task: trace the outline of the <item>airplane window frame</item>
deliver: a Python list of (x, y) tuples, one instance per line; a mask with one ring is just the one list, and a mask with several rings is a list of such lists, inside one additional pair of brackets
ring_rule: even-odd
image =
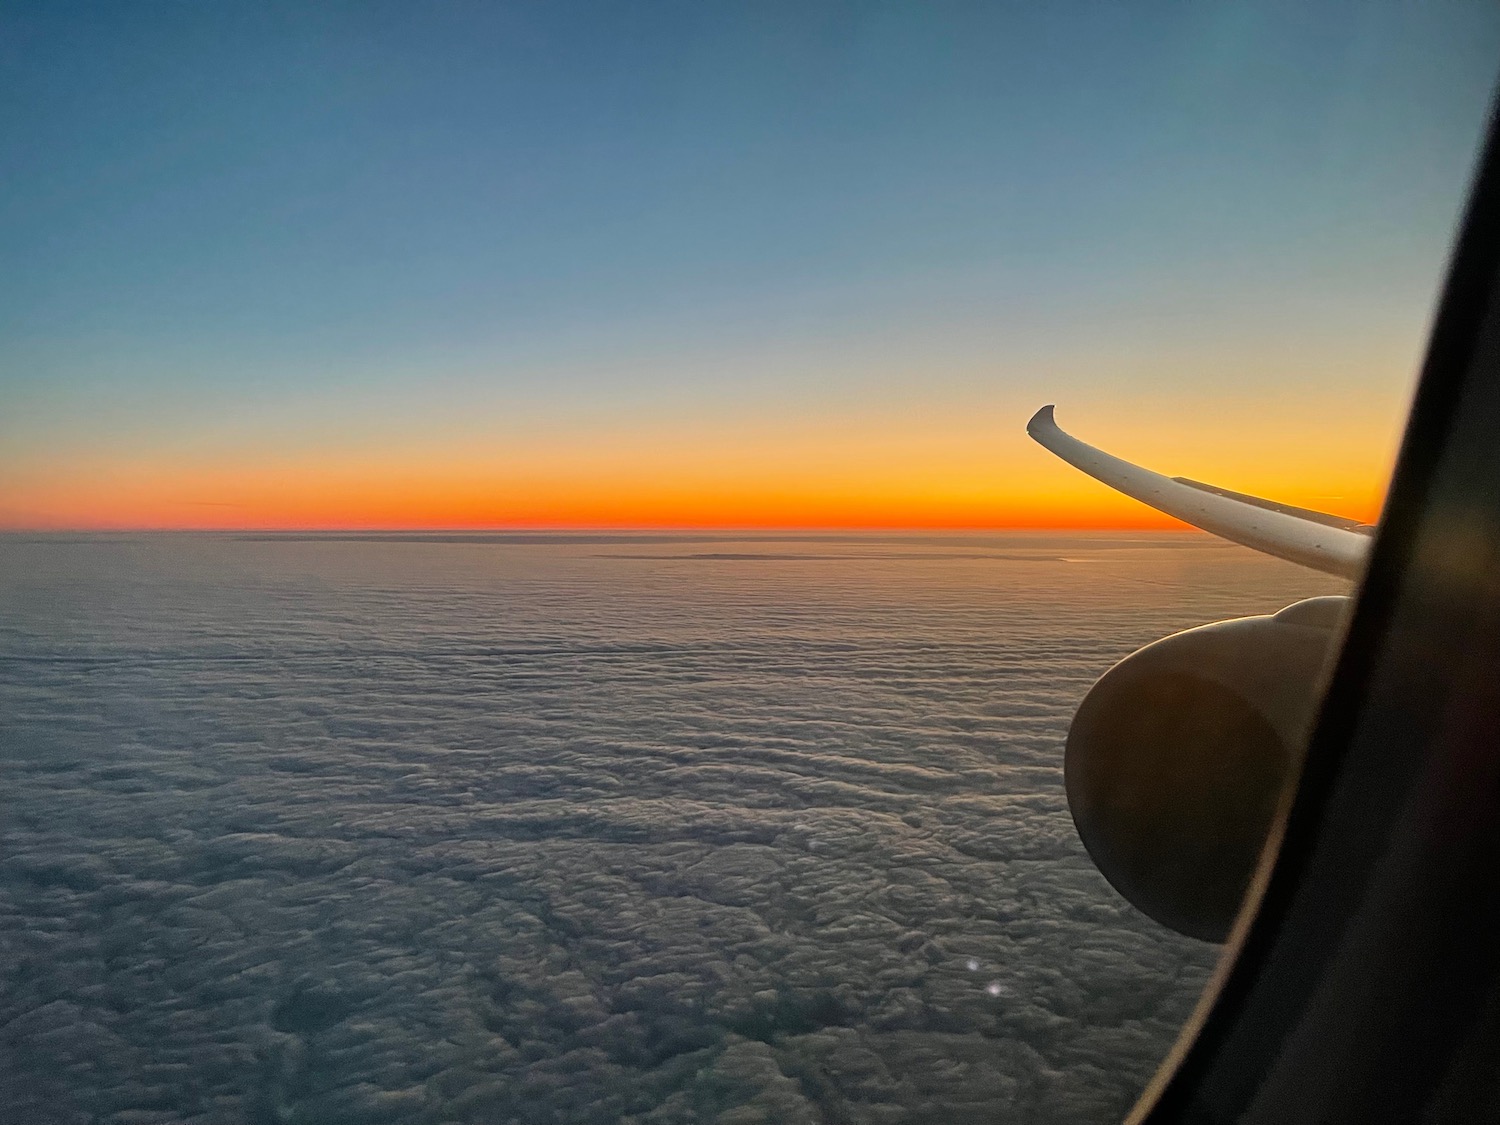
[(1216, 975), (1182, 1037), (1128, 1119), (1130, 1125), (1216, 1125), (1221, 1122), (1500, 1121), (1500, 775), (1500, 439), (1500, 120), (1493, 107), (1468, 204), (1459, 230), (1384, 514), (1295, 792), (1286, 803)]

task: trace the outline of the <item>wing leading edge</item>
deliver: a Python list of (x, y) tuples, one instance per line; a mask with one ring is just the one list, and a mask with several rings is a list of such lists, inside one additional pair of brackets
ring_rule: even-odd
[(1230, 541), (1322, 572), (1355, 579), (1362, 573), (1370, 541), (1370, 528), (1357, 522), (1280, 504), (1153, 472), (1107, 453), (1069, 435), (1055, 424), (1053, 405), (1043, 406), (1028, 422), (1027, 433), (1048, 451), (1100, 482), (1155, 509)]

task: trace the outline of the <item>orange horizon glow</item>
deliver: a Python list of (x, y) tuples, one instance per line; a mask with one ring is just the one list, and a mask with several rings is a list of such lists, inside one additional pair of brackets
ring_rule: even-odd
[[(365, 441), (276, 450), (254, 445), (94, 451), (62, 460), (46, 450), (0, 467), (0, 528), (31, 531), (92, 530), (833, 530), (839, 531), (1162, 530), (1188, 526), (1112, 491), (1052, 457), (1018, 431), (995, 422), (1029, 415), (1019, 404), (959, 410), (824, 414), (777, 422), (749, 418), (694, 425), (662, 423), (504, 434), (479, 440), (457, 429), (445, 445), (424, 434), (381, 447)], [(1207, 434), (1189, 418), (1124, 420), (1098, 408), (1072, 426), (1079, 435), (1142, 464), (1278, 501), (1374, 523), (1380, 511), (1395, 435), (1391, 409), (1383, 425), (1365, 417), (1334, 435), (1279, 418), (1238, 432)]]
[(685, 519), (596, 521), (436, 522), (415, 519), (407, 522), (318, 521), (298, 522), (287, 520), (249, 521), (43, 523), (0, 525), (0, 533), (189, 532), (400, 532), (589, 533), (779, 533), (924, 533), (1078, 532), (1189, 531), (1191, 526), (1166, 516), (1152, 518), (1148, 512), (1140, 519), (1092, 520), (1063, 517), (973, 519), (915, 518), (887, 517), (883, 519), (810, 519), (800, 522), (793, 517), (755, 522), (750, 519), (689, 522)]
[[(341, 473), (298, 479), (294, 472), (226, 481), (217, 492), (234, 500), (210, 501), (181, 498), (183, 493), (145, 477), (117, 480), (106, 490), (65, 481), (30, 491), (28, 510), (11, 507), (0, 516), (0, 528), (13, 531), (196, 530), (496, 530), (726, 530), (929, 531), (1080, 530), (1121, 531), (1183, 529), (1188, 526), (1083, 477), (1024, 494), (936, 485), (929, 490), (832, 487), (757, 489), (738, 481), (692, 487), (626, 482), (619, 488), (578, 488), (570, 482), (533, 481), (522, 487), (491, 486), (456, 476), (444, 481), (397, 476), (354, 484)], [(1377, 488), (1348, 489), (1342, 498), (1285, 488), (1264, 490), (1269, 498), (1375, 523), (1382, 498)]]

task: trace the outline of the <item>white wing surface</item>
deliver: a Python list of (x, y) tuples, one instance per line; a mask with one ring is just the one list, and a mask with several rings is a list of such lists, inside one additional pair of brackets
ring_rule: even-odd
[(1041, 408), (1026, 425), (1028, 434), (1051, 453), (1104, 484), (1173, 517), (1228, 540), (1322, 572), (1356, 579), (1362, 573), (1373, 529), (1356, 521), (1277, 503), (1176, 477), (1168, 477), (1133, 464), (1072, 437), (1057, 426), (1052, 404)]

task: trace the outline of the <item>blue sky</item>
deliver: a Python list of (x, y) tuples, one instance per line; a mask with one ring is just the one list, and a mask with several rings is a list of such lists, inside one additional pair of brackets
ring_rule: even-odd
[(1308, 377), (1276, 359), (1279, 334), (1324, 365), (1326, 393), (1348, 393), (1362, 330), (1400, 356), (1374, 385), (1391, 402), (1402, 396), (1466, 179), (1500, 53), (1500, 14), (1487, 4), (478, 4), (242, 5), (13, 3), (0, 18), (0, 120), (8, 170), (0, 214), (0, 394), (14, 404), (0, 427), (0, 467), (45, 474), (48, 459), (107, 447), (126, 460), (169, 454), (192, 434), (268, 458), (328, 442), (423, 445), (523, 424), (564, 442), (587, 429), (580, 411), (605, 410), (613, 426), (710, 425), (722, 411), (826, 413), (847, 397), (903, 402), (922, 394), (980, 409), (1033, 398), (1039, 378), (1082, 401), (1195, 393), (1189, 363), (1156, 362), (1165, 354), (1228, 355), (1236, 371), (1259, 360), (1287, 410)]

